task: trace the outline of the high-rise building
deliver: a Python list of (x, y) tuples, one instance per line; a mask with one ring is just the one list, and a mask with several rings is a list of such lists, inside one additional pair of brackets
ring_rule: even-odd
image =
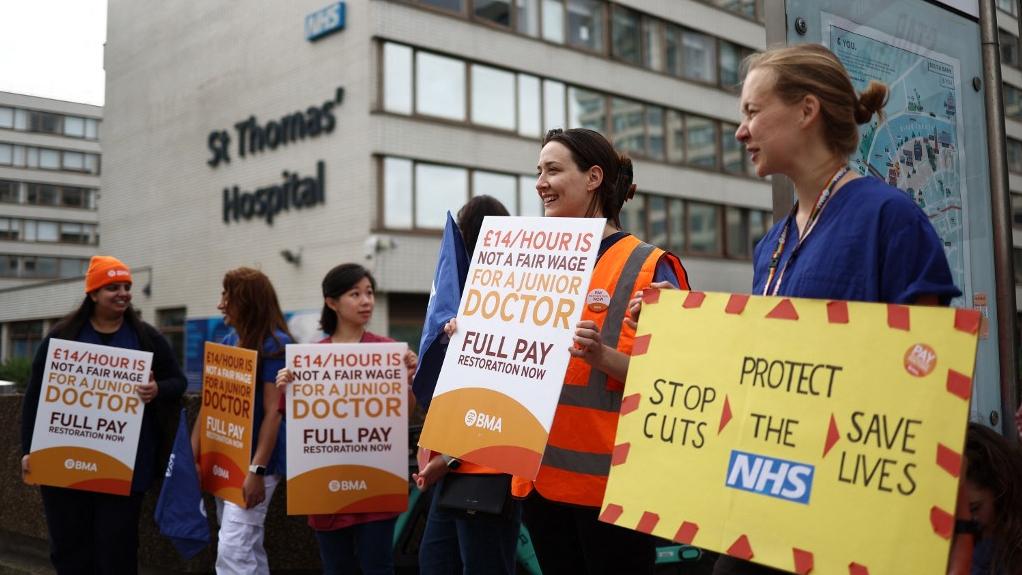
[[(0, 91), (0, 302), (4, 299), (3, 291), (8, 288), (83, 276), (89, 257), (96, 252), (99, 237), (97, 207), (100, 185), (100, 156), (99, 131), (102, 115), (101, 107)], [(54, 302), (55, 306), (36, 317), (22, 309), (0, 304), (9, 320), (0, 325), (0, 359), (9, 355), (27, 355), (44, 334), (45, 317), (71, 306), (70, 302)]]

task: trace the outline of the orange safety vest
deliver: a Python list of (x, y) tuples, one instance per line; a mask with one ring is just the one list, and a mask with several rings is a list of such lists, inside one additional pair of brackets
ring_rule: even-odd
[[(595, 508), (601, 505), (609, 472), (624, 383), (611, 378), (599, 370), (593, 370), (583, 359), (571, 357), (538, 476), (534, 482), (517, 476), (512, 479), (512, 495), (523, 499), (535, 488), (545, 499)], [(688, 289), (687, 275), (679, 259), (672, 254), (628, 235), (614, 243), (597, 261), (589, 287), (589, 296), (600, 289), (609, 294), (609, 305), (585, 305), (580, 319), (594, 321), (598, 326), (602, 342), (626, 354), (631, 354), (635, 331), (623, 323), (632, 294), (652, 284), (657, 265), (661, 258), (673, 268), (681, 289)]]

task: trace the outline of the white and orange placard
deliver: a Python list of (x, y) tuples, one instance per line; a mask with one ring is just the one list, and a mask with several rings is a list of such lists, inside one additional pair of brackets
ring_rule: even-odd
[(408, 396), (407, 369), (404, 363), (407, 343), (319, 344), (291, 344), (286, 346), (286, 364), (294, 376), (286, 396), (288, 514), (324, 514), (405, 511), (408, 498)]
[(486, 217), (471, 262), (459, 308), (456, 331), (449, 345), (420, 439), (422, 447), (531, 479), (537, 475), (565, 375), (575, 326), (581, 315), (606, 220), (597, 218)]
[(648, 290), (645, 299), (627, 379), (601, 520), (789, 571), (818, 575), (944, 573), (953, 529), (980, 316), (972, 310), (675, 291)]
[(256, 389), (257, 351), (207, 342), (204, 348), (202, 402), (197, 423), (200, 435), (200, 478), (203, 490), (245, 508), (242, 488), (249, 469), (252, 454), (254, 407)]
[(129, 496), (144, 408), (136, 386), (149, 381), (153, 353), (64, 340), (53, 338), (49, 343), (32, 440), (29, 463), (30, 473), (25, 480), (30, 483)]

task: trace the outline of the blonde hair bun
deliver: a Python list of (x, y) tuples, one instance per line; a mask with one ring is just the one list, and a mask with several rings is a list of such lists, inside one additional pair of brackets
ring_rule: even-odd
[(875, 80), (871, 80), (865, 90), (859, 94), (854, 116), (855, 120), (858, 124), (864, 124), (870, 121), (874, 114), (877, 114), (881, 121), (883, 120), (883, 110), (886, 105), (889, 95), (887, 86)]

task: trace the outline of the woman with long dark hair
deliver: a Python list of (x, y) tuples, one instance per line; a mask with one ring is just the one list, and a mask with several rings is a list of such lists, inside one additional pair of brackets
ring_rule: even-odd
[(964, 483), (970, 514), (979, 527), (979, 538), (974, 551), (971, 575), (1022, 575), (1022, 450), (994, 431), (978, 423), (971, 423), (967, 432), (965, 454), (966, 469)]
[[(313, 530), (318, 543), (324, 573), (328, 575), (355, 574), (359, 568), (364, 575), (389, 575), (393, 573), (393, 533), (398, 512), (377, 512), (373, 513), (346, 513), (309, 516), (308, 523)], [(360, 264), (346, 263), (332, 268), (323, 279), (321, 285), (324, 302), (320, 322), (322, 332), (330, 334), (319, 343), (382, 343), (396, 340), (368, 331), (367, 326), (374, 312), (376, 283), (371, 273)], [(414, 397), (409, 389), (417, 361), (415, 353), (409, 350), (403, 359), (408, 370), (409, 413), (414, 407)], [(276, 374), (276, 385), (282, 389), (293, 381), (293, 372), (284, 366)], [(282, 399), (279, 412), (284, 412)]]
[[(221, 343), (257, 351), (258, 355), (255, 399), (253, 410), (253, 426), (254, 438), (250, 466), (242, 487), (245, 507), (217, 498), (217, 514), (220, 525), (216, 565), (217, 573), (269, 573), (267, 557), (263, 544), (266, 512), (275, 489), (285, 471), (285, 445), (282, 419), (277, 409), (279, 394), (274, 381), (277, 371), (284, 367), (285, 345), (293, 341), (285, 320), (275, 291), (268, 277), (254, 268), (241, 267), (227, 272), (223, 279), (220, 301), (217, 307), (223, 315), (225, 324), (234, 329)], [(197, 424), (192, 431), (192, 445), (196, 461), (200, 458), (199, 430)]]
[(116, 258), (96, 255), (90, 261), (85, 280), (85, 298), (77, 308), (58, 322), (37, 348), (23, 405), (22, 420), (22, 472), (27, 475), (31, 468), (30, 451), (50, 338), (153, 352), (152, 370), (149, 381), (138, 386), (138, 394), (145, 404), (129, 497), (48, 486), (40, 487), (50, 541), (50, 560), (58, 573), (85, 573), (118, 574), (137, 573), (138, 522), (143, 496), (159, 473), (158, 450), (162, 440), (157, 411), (164, 406), (173, 412), (186, 388), (186, 380), (167, 341), (155, 328), (143, 322), (131, 304), (132, 277), (127, 266)]

